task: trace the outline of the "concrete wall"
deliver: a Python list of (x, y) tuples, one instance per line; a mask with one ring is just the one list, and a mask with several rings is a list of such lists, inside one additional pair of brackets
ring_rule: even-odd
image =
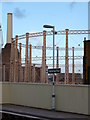
[[(15, 104), (28, 106), (42, 108), (47, 109), (51, 109), (51, 102), (52, 98), (51, 96), (52, 90), (52, 86), (47, 84), (38, 84), (20, 83), (3, 83), (2, 85), (3, 103), (10, 103)], [(57, 85), (55, 86), (56, 100), (55, 102), (56, 110), (61, 111), (71, 112), (85, 114), (89, 114), (90, 116), (89, 105), (89, 88), (90, 90), (89, 86), (85, 85)]]
[(12, 85), (11, 98), (12, 101), (11, 102), (16, 104), (28, 106), (35, 107), (50, 109), (51, 107), (51, 87), (48, 86), (48, 88), (46, 84), (41, 85), (39, 84), (31, 84), (21, 83), (19, 84), (17, 83)]
[[(11, 85), (7, 83), (0, 83), (0, 87), (2, 87), (2, 103), (11, 103), (12, 98), (11, 97)], [(0, 100), (0, 102), (1, 102), (1, 101)]]
[(88, 88), (87, 86), (73, 85), (57, 85), (56, 88), (56, 108), (57, 110), (66, 111), (72, 112), (81, 113), (87, 114), (88, 112)]

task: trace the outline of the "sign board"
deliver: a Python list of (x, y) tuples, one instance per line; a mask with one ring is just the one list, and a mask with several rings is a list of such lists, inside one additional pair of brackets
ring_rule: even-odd
[(53, 69), (48, 69), (48, 73), (51, 74), (56, 73), (60, 73), (61, 69), (60, 68), (57, 68)]

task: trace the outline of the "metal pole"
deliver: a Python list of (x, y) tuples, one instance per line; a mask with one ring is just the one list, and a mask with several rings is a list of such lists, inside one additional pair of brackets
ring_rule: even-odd
[(75, 84), (75, 79), (74, 66), (74, 47), (72, 47), (73, 57), (72, 61), (73, 59), (72, 64), (72, 83)]
[(54, 34), (55, 28), (53, 26), (53, 69), (54, 67)]
[[(54, 74), (53, 72), (53, 76), (52, 89), (52, 110), (55, 111), (55, 83), (54, 78)], [(53, 70), (54, 68), (54, 46), (55, 48), (54, 44), (54, 40), (55, 36), (54, 37), (55, 29), (53, 25)]]
[(57, 61), (56, 68), (60, 67), (59, 66), (59, 62), (58, 60), (59, 54), (59, 47), (57, 47)]
[[(55, 85), (54, 74), (53, 72), (53, 76), (52, 89), (52, 110), (55, 111)], [(54, 39), (55, 35), (54, 37), (55, 33), (55, 29), (54, 26), (49, 25), (45, 25), (42, 27), (49, 28), (53, 28), (53, 70), (54, 68), (54, 53), (55, 55), (54, 50), (54, 46), (55, 48), (54, 43)]]
[[(56, 68), (59, 68), (59, 47), (57, 47), (57, 57)], [(59, 74), (57, 72), (56, 79), (56, 83), (60, 82), (59, 81)]]

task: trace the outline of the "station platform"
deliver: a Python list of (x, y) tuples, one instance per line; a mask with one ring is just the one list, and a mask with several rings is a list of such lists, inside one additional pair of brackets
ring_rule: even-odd
[[(31, 120), (31, 119), (35, 120), (33, 119), (40, 120), (90, 120), (90, 116), (83, 115), (79, 114), (71, 113), (57, 111), (53, 111), (42, 109), (29, 107), (17, 105), (9, 104), (2, 104), (4, 105), (0, 105), (1, 106), (0, 108), (0, 112), (4, 113), (1, 115), (5, 114), (9, 114), (14, 115), (21, 117), (19, 116), (26, 118), (27, 118)], [(28, 119), (24, 119), (26, 120)]]

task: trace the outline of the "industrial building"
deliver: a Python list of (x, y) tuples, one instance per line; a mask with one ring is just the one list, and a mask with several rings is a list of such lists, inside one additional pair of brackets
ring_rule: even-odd
[(7, 43), (3, 49), (2, 47), (2, 81), (9, 81), (10, 77), (9, 78), (10, 72), (10, 62), (11, 48), (11, 44), (9, 42), (8, 45)]
[[(25, 65), (22, 65), (21, 60), (21, 44), (18, 45), (20, 45), (20, 49), (17, 48), (18, 36), (16, 36), (16, 42), (15, 44), (13, 40), (12, 39), (12, 13), (8, 13), (7, 18), (7, 40), (6, 44), (4, 48), (2, 48), (2, 81), (6, 81), (19, 82), (46, 82), (46, 79), (48, 82), (48, 77), (46, 75), (44, 67), (45, 66), (45, 62), (43, 62), (44, 66), (41, 67), (37, 67), (37, 65), (33, 64), (31, 64), (31, 44), (30, 47), (30, 60), (28, 60), (28, 33), (26, 33), (27, 41), (26, 39), (27, 43), (26, 53), (27, 58), (25, 60)], [(45, 50), (43, 50), (43, 58), (45, 61)], [(43, 71), (45, 74), (41, 75)], [(44, 42), (45, 44), (45, 39), (47, 38), (44, 38)], [(43, 79), (43, 81), (40, 80)], [(45, 32), (44, 33), (45, 35)]]
[[(65, 119), (63, 118), (70, 119), (83, 119), (88, 118), (90, 114), (90, 107), (89, 102), (90, 96), (89, 92), (90, 76), (90, 49), (89, 51), (90, 44), (90, 40), (86, 40), (84, 37), (84, 48), (80, 49), (80, 45), (78, 41), (76, 46), (74, 42), (70, 45), (69, 43), (72, 38), (68, 37), (71, 35), (74, 35), (90, 34), (90, 30), (71, 30), (67, 29), (58, 31), (55, 31), (54, 26), (51, 26), (51, 31), (42, 30), (44, 32), (40, 32), (30, 33), (28, 32), (22, 35), (17, 35), (13, 38), (13, 14), (8, 12), (7, 17), (7, 38), (6, 43), (0, 54), (2, 59), (0, 62), (0, 72), (1, 72), (0, 76), (2, 76), (0, 84), (1, 94), (0, 104), (2, 105), (0, 112), (5, 116), (5, 120), (11, 116), (11, 119), (24, 119), (28, 118), (32, 119)], [(62, 35), (61, 39), (64, 45), (64, 50), (61, 44), (56, 44), (56, 40), (54, 42), (55, 32), (59, 35)], [(41, 46), (37, 46), (34, 38), (38, 38), (42, 43)], [(52, 40), (53, 45), (48, 46), (46, 42)], [(40, 52), (36, 51), (38, 53), (36, 57), (36, 55), (34, 50), (37, 50), (37, 47), (39, 48)], [(81, 49), (84, 55), (79, 53)], [(47, 52), (47, 48), (49, 49), (50, 53)], [(47, 36), (51, 36), (50, 40)], [(75, 40), (78, 38), (75, 35)], [(58, 36), (57, 38), (59, 41), (60, 39)], [(83, 44), (83, 39), (81, 39), (81, 40)], [(56, 72), (57, 69), (60, 72)], [(13, 114), (16, 117), (12, 117)], [(51, 73), (49, 72), (51, 68)], [(47, 25), (49, 29), (49, 25)], [(52, 38), (53, 34), (53, 40)]]
[[(57, 73), (59, 74), (55, 75), (55, 79), (56, 83), (64, 84), (65, 74), (66, 73)], [(83, 84), (83, 79), (81, 74), (79, 73), (75, 73), (75, 84)], [(72, 75), (73, 77), (72, 73), (69, 73), (69, 84), (72, 84)], [(49, 80), (48, 78), (49, 82), (51, 82), (53, 79), (53, 75), (48, 75)]]
[[(7, 43), (3, 49), (2, 47), (2, 81), (9, 81), (10, 79), (10, 65), (11, 51), (11, 44), (9, 43)], [(40, 75), (41, 71), (41, 67), (36, 67), (38, 66), (34, 65), (32, 66), (31, 67), (31, 82), (40, 82), (40, 78), (41, 74)], [(23, 65), (19, 66), (19, 62), (17, 63), (18, 65), (17, 77), (18, 76), (17, 82), (24, 82), (25, 68), (25, 66), (21, 66)], [(18, 50), (18, 57), (20, 60), (20, 54)], [(29, 77), (29, 74), (28, 72), (28, 74)], [(29, 67), (28, 70), (29, 71)], [(27, 78), (30, 79), (28, 78), (30, 77)]]
[(90, 84), (90, 40), (86, 40), (86, 38), (84, 38), (84, 51), (83, 64), (83, 76), (84, 84)]
[[(18, 43), (19, 36), (17, 34), (16, 36), (13, 40), (12, 35), (12, 26), (13, 28), (12, 19), (12, 13), (8, 13), (7, 18), (7, 42), (4, 48), (2, 48), (2, 81), (22, 82), (31, 82), (44, 83), (48, 83), (50, 79), (50, 76), (52, 79), (52, 75), (48, 75), (48, 74), (46, 71), (47, 68), (48, 70), (48, 66), (46, 64), (46, 31), (43, 31), (43, 38), (42, 55), (42, 63), (39, 67), (37, 64), (33, 64), (32, 61), (32, 44), (28, 45), (29, 36), (29, 32), (28, 34), (27, 32), (25, 38), (26, 36), (25, 55), (25, 63), (23, 66), (22, 61), (21, 55), (22, 49), (22, 43)], [(77, 83), (76, 84), (90, 83), (85, 81), (88, 81), (85, 79), (89, 78), (89, 66), (90, 66), (86, 59), (90, 52), (86, 53), (85, 51), (89, 51), (85, 49), (88, 49), (89, 47), (89, 39), (88, 41), (84, 41), (84, 59), (83, 57), (84, 62), (83, 73), (84, 73), (83, 78), (84, 76), (84, 82), (80, 73), (75, 73), (74, 66), (75, 66), (74, 61), (74, 46), (72, 49), (73, 53), (72, 60), (72, 73), (69, 73), (69, 69), (68, 56), (68, 34), (69, 30), (67, 29), (65, 30), (66, 34), (66, 47), (65, 64), (65, 73), (62, 73), (62, 69), (61, 68), (61, 72), (57, 74), (55, 74), (56, 78), (56, 83), (70, 84), (74, 83), (73, 84)], [(56, 68), (60, 67), (59, 66), (59, 47), (57, 47), (57, 58), (56, 63), (57, 61)], [(89, 57), (88, 60), (89, 62)], [(36, 33), (35, 35), (37, 35)], [(28, 55), (29, 53), (29, 57)], [(85, 64), (86, 63), (88, 64)], [(88, 67), (85, 67), (86, 66)]]

